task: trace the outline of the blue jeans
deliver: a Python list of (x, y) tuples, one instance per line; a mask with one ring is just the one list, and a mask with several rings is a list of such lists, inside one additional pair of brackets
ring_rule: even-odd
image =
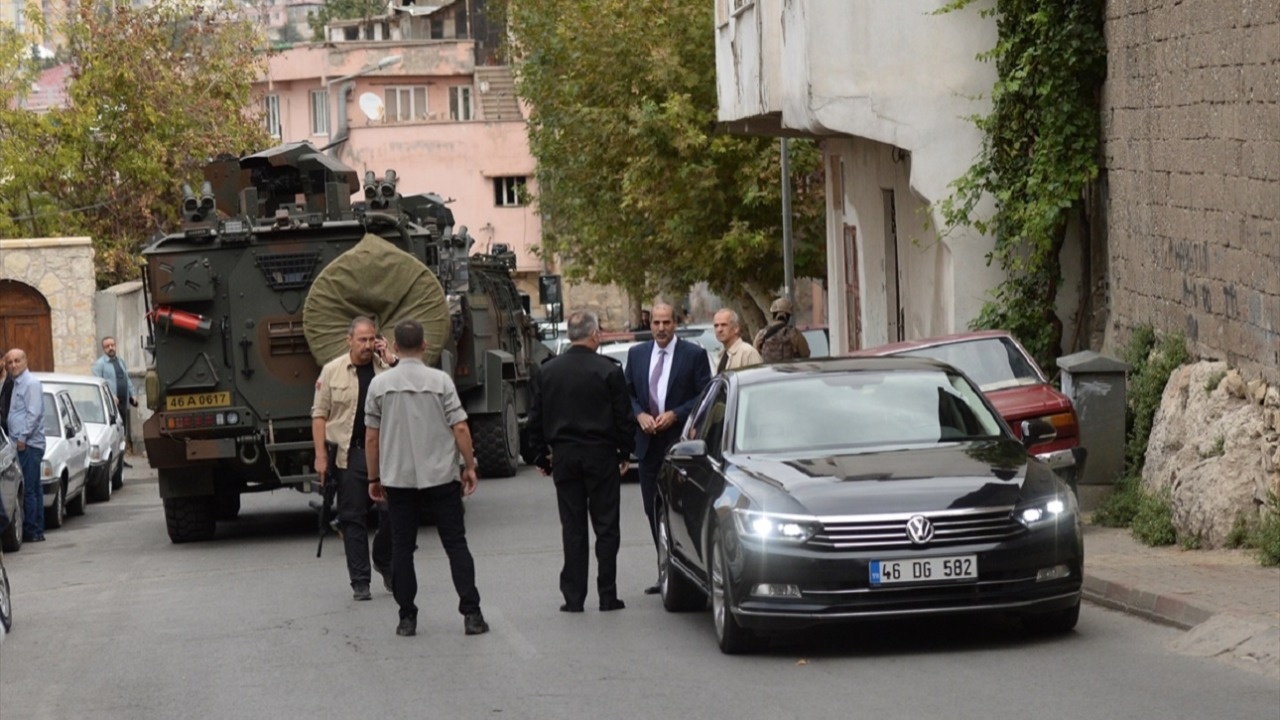
[(44, 497), (40, 474), (45, 449), (28, 446), (25, 450), (18, 451), (18, 459), (24, 480), (24, 525), (22, 529), (24, 541), (44, 538)]

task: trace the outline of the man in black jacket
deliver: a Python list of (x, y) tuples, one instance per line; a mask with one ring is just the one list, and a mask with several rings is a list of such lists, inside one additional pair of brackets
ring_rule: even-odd
[(540, 368), (528, 422), (531, 444), (537, 453), (535, 463), (543, 474), (554, 477), (561, 521), (564, 561), (559, 584), (565, 600), (561, 612), (582, 612), (587, 594), (589, 558), (588, 516), (595, 531), (598, 569), (597, 589), (601, 612), (625, 608), (624, 602), (617, 597), (616, 563), (620, 542), (620, 482), (634, 445), (635, 427), (621, 364), (597, 353), (600, 332), (597, 316), (580, 310), (569, 315), (566, 332), (572, 345), (562, 354), (545, 362)]

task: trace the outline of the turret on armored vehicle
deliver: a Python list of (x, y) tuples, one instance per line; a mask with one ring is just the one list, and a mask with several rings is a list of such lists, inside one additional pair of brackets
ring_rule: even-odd
[(200, 192), (183, 187), (183, 228), (150, 244), (144, 251), (154, 365), (147, 374), (147, 399), (155, 413), (143, 427), (149, 461), (158, 473), (169, 536), (175, 543), (212, 538), (216, 521), (235, 518), (242, 493), (290, 488), (306, 493), (317, 490), (310, 413), (319, 366), (348, 350), (344, 338), (355, 315), (372, 316), (386, 337), (396, 322), (409, 317), (423, 322), (428, 345), (427, 361), (452, 374), (469, 416), (481, 476), (513, 476), (520, 460), (522, 422), (528, 410), (528, 382), (546, 353), (512, 278), (514, 254), (468, 254), (472, 241), (440, 197), (428, 194), (400, 197), (393, 170), (380, 179), (370, 172), (360, 181), (357, 172), (303, 142), (289, 144), (241, 158), (221, 158), (206, 167)]

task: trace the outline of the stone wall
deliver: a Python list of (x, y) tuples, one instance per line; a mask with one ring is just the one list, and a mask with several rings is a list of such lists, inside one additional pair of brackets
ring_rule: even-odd
[(93, 242), (87, 237), (19, 239), (0, 240), (0, 278), (23, 282), (42, 293), (49, 305), (55, 368), (57, 372), (88, 373), (99, 352), (96, 337), (94, 313), (95, 274)]
[(1103, 92), (1104, 179), (1110, 274), (1110, 316), (1106, 345), (1122, 346), (1134, 326), (1149, 325), (1164, 331), (1183, 331), (1196, 355), (1221, 360), (1272, 383), (1280, 383), (1280, 0), (1220, 0), (1213, 2), (1180, 2), (1172, 0), (1107, 0), (1108, 79)]

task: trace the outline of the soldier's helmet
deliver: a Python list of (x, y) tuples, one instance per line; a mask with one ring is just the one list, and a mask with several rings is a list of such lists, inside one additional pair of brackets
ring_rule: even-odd
[(790, 315), (793, 311), (793, 307), (792, 302), (788, 299), (784, 297), (775, 300), (770, 307), (770, 312), (774, 315), (785, 314)]

